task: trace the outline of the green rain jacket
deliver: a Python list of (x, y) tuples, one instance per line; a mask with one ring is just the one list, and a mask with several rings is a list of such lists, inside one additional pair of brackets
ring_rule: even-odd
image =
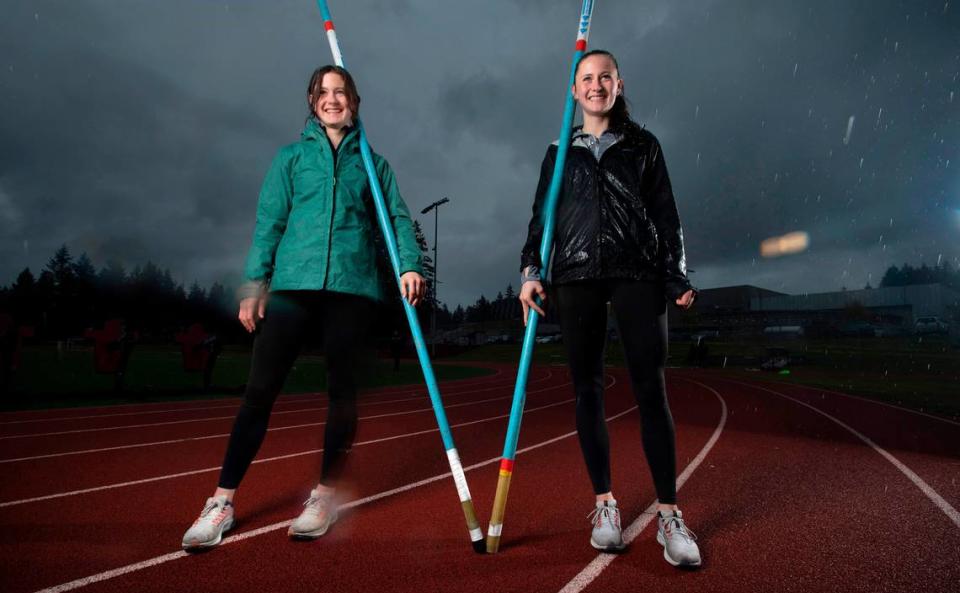
[[(327, 290), (364, 296), (377, 300), (385, 299), (376, 260), (375, 235), (380, 233), (367, 176), (359, 150), (359, 135), (356, 127), (346, 134), (335, 153), (321, 125), (312, 118), (307, 124), (299, 142), (281, 148), (266, 175), (259, 198), (253, 241), (245, 266), (246, 286), (240, 291), (241, 298), (272, 290)], [(397, 242), (401, 274), (412, 271), (422, 274), (422, 256), (415, 239), (413, 224), (389, 164), (379, 154), (372, 155)]]

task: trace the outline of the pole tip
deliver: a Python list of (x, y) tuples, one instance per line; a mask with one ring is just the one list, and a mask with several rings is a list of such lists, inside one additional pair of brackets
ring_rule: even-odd
[(485, 554), (487, 551), (485, 540), (481, 539), (480, 540), (476, 540), (472, 542), (472, 546), (475, 552), (479, 554)]

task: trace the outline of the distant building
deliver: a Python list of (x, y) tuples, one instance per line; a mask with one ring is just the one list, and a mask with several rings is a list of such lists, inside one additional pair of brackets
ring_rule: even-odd
[(912, 324), (917, 317), (924, 316), (947, 317), (950, 307), (960, 306), (960, 292), (939, 284), (926, 284), (810, 294), (795, 295), (769, 296), (765, 298), (752, 298), (750, 308), (755, 311), (811, 311), (842, 310), (852, 306), (860, 306), (881, 314), (901, 315), (903, 324)]
[(790, 295), (748, 285), (715, 288), (701, 290), (693, 310), (685, 312), (670, 308), (670, 328), (674, 333), (691, 334), (706, 331), (757, 334), (772, 326), (798, 326), (810, 330), (812, 334), (849, 331), (852, 324), (873, 324), (878, 327), (911, 329), (916, 319), (922, 316), (937, 316), (949, 323), (960, 308), (960, 292), (940, 284), (928, 284), (795, 295)]

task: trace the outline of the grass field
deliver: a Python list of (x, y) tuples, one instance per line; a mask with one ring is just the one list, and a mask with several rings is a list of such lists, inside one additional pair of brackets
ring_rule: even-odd
[[(944, 336), (905, 336), (884, 338), (843, 338), (839, 339), (708, 341), (708, 355), (702, 366), (710, 368), (723, 368), (733, 377), (768, 378), (775, 381), (788, 382), (840, 391), (950, 418), (960, 419), (960, 351), (951, 348)], [(465, 353), (452, 360), (486, 360), (513, 362), (519, 359), (520, 345), (487, 345)], [(784, 373), (759, 370), (769, 348), (783, 348), (788, 352), (791, 362)], [(534, 351), (534, 362), (540, 364), (565, 363), (566, 358), (563, 344), (541, 344)], [(671, 342), (668, 366), (678, 367), (695, 366), (686, 356), (691, 346), (688, 341)], [(610, 342), (606, 352), (606, 363), (617, 367), (625, 364), (619, 342)]]
[[(203, 393), (201, 373), (187, 373), (183, 370), (180, 352), (172, 348), (137, 347), (131, 355), (122, 393), (114, 393), (114, 376), (97, 374), (93, 371), (93, 354), (91, 350), (68, 351), (59, 356), (54, 348), (25, 348), (20, 369), (14, 377), (11, 390), (0, 405), (4, 409), (18, 409), (225, 397), (235, 397), (241, 394), (249, 372), (250, 354), (248, 349), (234, 348), (226, 349), (217, 360), (210, 390)], [(360, 374), (363, 387), (370, 388), (398, 384), (414, 384), (423, 382), (422, 370), (415, 360), (402, 361), (399, 372), (394, 372), (392, 361), (376, 359), (369, 355), (364, 361)], [(326, 390), (326, 367), (322, 356), (306, 353), (298, 359), (284, 386), (285, 394)], [(434, 370), (438, 380), (454, 380), (489, 374), (488, 370), (471, 366), (435, 365)]]
[[(708, 355), (696, 365), (724, 369), (733, 377), (746, 376), (837, 390), (951, 418), (960, 418), (960, 350), (951, 349), (944, 336), (880, 338), (806, 339), (772, 341), (762, 340), (709, 340)], [(249, 348), (227, 348), (216, 362), (212, 389), (203, 393), (201, 374), (183, 372), (179, 352), (171, 348), (138, 346), (131, 358), (122, 394), (113, 393), (113, 377), (94, 374), (91, 350), (65, 352), (60, 358), (52, 347), (35, 347), (24, 350), (22, 367), (13, 380), (13, 388), (0, 405), (4, 409), (50, 407), (233, 396), (240, 396), (249, 367)], [(434, 368), (439, 380), (452, 380), (482, 375), (487, 371), (472, 366), (456, 365), (456, 361), (516, 363), (519, 359), (520, 344), (480, 346), (448, 359)], [(422, 383), (422, 372), (416, 361), (404, 360), (398, 373), (393, 371), (392, 362), (369, 357), (362, 372), (364, 387)], [(299, 358), (284, 387), (286, 393), (321, 391), (326, 388), (326, 368), (322, 357), (307, 353)], [(567, 364), (563, 344), (538, 344), (534, 351), (535, 364)], [(792, 359), (785, 373), (758, 370), (769, 348), (784, 348)], [(668, 366), (681, 367), (694, 365), (687, 357), (690, 342), (671, 342)], [(624, 361), (619, 342), (610, 342), (606, 354), (607, 364), (623, 367)]]

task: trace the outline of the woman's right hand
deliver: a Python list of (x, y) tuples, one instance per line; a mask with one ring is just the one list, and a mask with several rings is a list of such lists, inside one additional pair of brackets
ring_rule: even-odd
[(260, 297), (250, 297), (241, 300), (238, 317), (241, 323), (247, 331), (251, 333), (255, 331), (257, 323), (264, 318), (267, 299), (266, 293)]
[(545, 313), (541, 307), (533, 300), (535, 295), (540, 297), (541, 303), (545, 302), (547, 296), (540, 281), (533, 280), (529, 280), (523, 283), (519, 296), (523, 309), (523, 317), (524, 325), (527, 326), (528, 315), (531, 308), (545, 318)]

